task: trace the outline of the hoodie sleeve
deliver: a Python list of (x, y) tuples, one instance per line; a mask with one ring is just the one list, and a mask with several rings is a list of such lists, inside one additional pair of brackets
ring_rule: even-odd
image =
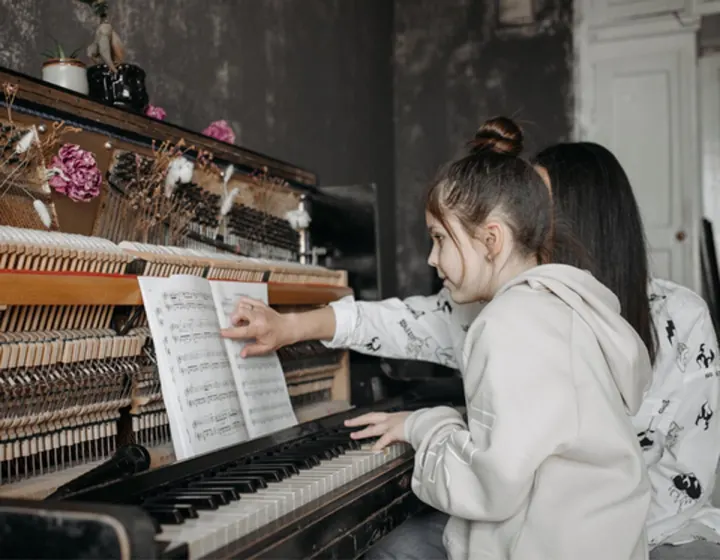
[[(695, 515), (702, 506), (709, 503), (716, 475), (716, 469), (720, 455), (720, 420), (716, 413), (720, 406), (720, 381), (718, 369), (718, 344), (709, 312), (704, 303), (685, 300), (672, 311), (672, 321), (675, 327), (673, 353), (657, 365), (656, 377), (664, 380), (662, 386), (670, 389), (655, 396), (662, 411), (654, 420), (652, 436), (661, 452), (649, 460), (649, 476), (653, 489), (648, 521), (648, 533), (652, 545), (661, 542)], [(669, 333), (661, 331), (668, 340)], [(645, 455), (652, 455), (652, 448)]]
[(454, 409), (440, 407), (415, 411), (405, 422), (406, 437), (416, 450), (413, 489), (420, 499), (439, 510), (468, 520), (498, 522), (515, 515), (529, 494), (536, 470), (545, 459), (574, 437), (577, 431), (576, 396), (569, 370), (570, 357), (547, 330), (538, 329), (537, 322), (516, 320), (508, 314), (494, 317), (493, 324), (473, 325), (466, 348), (470, 348), (465, 374), (468, 425)]
[(334, 338), (325, 345), (332, 348), (347, 348), (363, 353), (389, 358), (418, 360), (431, 362), (457, 369), (458, 365), (455, 357), (451, 325), (454, 307), (446, 289), (433, 296), (415, 296), (403, 300), (392, 298), (377, 302), (358, 302), (350, 297), (331, 303), (335, 314), (336, 330)]

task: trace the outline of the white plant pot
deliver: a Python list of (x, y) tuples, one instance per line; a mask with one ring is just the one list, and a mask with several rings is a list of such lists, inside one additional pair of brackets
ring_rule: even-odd
[(88, 94), (88, 82), (86, 70), (86, 66), (80, 61), (72, 59), (64, 60), (55, 59), (44, 62), (42, 70), (42, 77), (44, 81), (86, 95)]

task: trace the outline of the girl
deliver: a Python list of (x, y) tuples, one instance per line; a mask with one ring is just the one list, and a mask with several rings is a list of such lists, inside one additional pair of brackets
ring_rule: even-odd
[[(463, 373), (469, 424), (454, 410), (442, 407), (392, 415), (372, 414), (353, 420), (351, 426), (369, 425), (355, 437), (379, 437), (378, 447), (399, 440), (409, 441), (417, 451), (413, 487), (421, 499), (452, 516), (445, 530), (445, 548), (450, 558), (577, 559), (639, 559), (648, 557), (644, 525), (650, 498), (641, 452), (626, 414), (636, 412), (650, 374), (650, 359), (641, 339), (619, 315), (618, 298), (584, 271), (561, 265), (537, 265), (547, 257), (552, 228), (552, 205), (548, 190), (532, 167), (520, 158), (521, 132), (510, 120), (496, 118), (480, 128), (470, 155), (450, 165), (428, 194), (427, 219), (434, 245), (428, 262), (437, 269), (451, 298), (459, 305), (490, 301), (469, 327), (459, 356)], [(240, 302), (238, 318), (250, 319), (240, 338), (250, 337), (264, 327), (249, 302)], [(314, 337), (331, 339), (336, 325), (332, 326)]]
[(433, 246), (428, 262), (435, 268), (455, 303), (490, 301), (469, 328), (463, 347), (462, 364), (468, 423), (452, 408), (438, 407), (409, 413), (383, 414), (371, 413), (347, 422), (351, 426), (368, 426), (353, 437), (379, 437), (378, 449), (395, 441), (408, 441), (417, 452), (412, 487), (420, 499), (451, 516), (444, 533), (444, 546), (451, 559), (489, 558), (522, 560), (643, 559), (648, 556), (644, 525), (651, 497), (640, 450), (627, 414), (636, 412), (651, 374), (649, 355), (640, 337), (620, 316), (617, 298), (585, 271), (563, 265), (537, 265), (547, 259), (553, 211), (549, 191), (531, 165), (517, 156), (521, 150), (521, 131), (508, 119), (494, 119), (479, 129), (471, 155), (451, 164), (429, 191), (426, 216)]

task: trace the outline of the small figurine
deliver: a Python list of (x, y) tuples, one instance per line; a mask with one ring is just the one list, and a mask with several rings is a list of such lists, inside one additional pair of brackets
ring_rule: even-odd
[(91, 7), (96, 15), (100, 18), (100, 23), (95, 33), (95, 40), (87, 48), (87, 55), (97, 64), (103, 63), (107, 65), (110, 70), (114, 75), (117, 71), (117, 65), (124, 62), (125, 54), (123, 44), (119, 37), (108, 20), (108, 9), (107, 0), (78, 0)]
[(77, 0), (91, 8), (100, 21), (95, 33), (94, 40), (87, 48), (87, 55), (95, 63), (87, 69), (88, 93), (89, 97), (106, 104), (131, 110), (144, 114), (148, 105), (149, 99), (145, 85), (146, 73), (139, 66), (126, 62), (124, 45), (108, 19), (108, 0)]

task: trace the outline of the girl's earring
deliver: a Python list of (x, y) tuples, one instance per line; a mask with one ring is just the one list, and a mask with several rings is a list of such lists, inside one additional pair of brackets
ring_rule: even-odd
[(490, 263), (493, 260), (491, 255), (488, 252), (485, 257), (486, 261)]

